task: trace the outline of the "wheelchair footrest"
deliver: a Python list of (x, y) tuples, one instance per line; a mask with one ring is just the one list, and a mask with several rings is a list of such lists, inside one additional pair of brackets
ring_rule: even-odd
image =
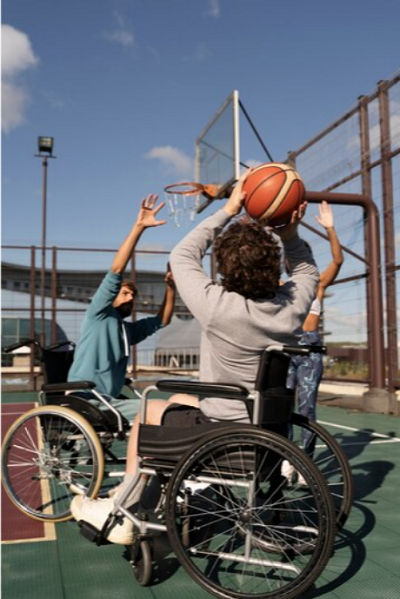
[(88, 522), (82, 520), (79, 522), (80, 530), (80, 534), (90, 541), (94, 543), (99, 546), (107, 542), (104, 538), (101, 530), (98, 529), (94, 526)]

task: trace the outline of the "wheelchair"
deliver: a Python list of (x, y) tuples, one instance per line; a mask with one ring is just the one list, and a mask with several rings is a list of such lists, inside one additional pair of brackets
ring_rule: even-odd
[[(2, 457), (3, 485), (12, 502), (27, 515), (39, 520), (58, 522), (71, 519), (70, 504), (76, 492), (92, 497), (97, 496), (104, 486), (112, 484), (113, 477), (123, 475), (126, 450), (125, 441), (129, 434), (130, 425), (108, 400), (96, 391), (91, 381), (65, 382), (73, 357), (73, 343), (65, 342), (43, 349), (36, 340), (28, 339), (2, 350), (9, 352), (23, 345), (32, 344), (43, 368), (44, 383), (39, 394), (39, 406), (20, 416), (9, 429), (3, 440)], [(303, 427), (312, 432), (315, 446), (312, 459), (328, 485), (335, 508), (335, 517), (338, 530), (344, 525), (351, 508), (353, 492), (352, 476), (346, 455), (336, 441), (323, 427), (291, 411), (284, 411), (294, 430), (294, 442), (299, 442)], [(263, 398), (266, 377), (271, 388), (278, 388), (270, 373), (267, 378), (264, 371), (275, 372), (275, 378), (279, 379), (280, 394), (289, 398), (292, 407), (294, 395), (283, 384), (290, 354), (310, 351), (316, 348), (297, 347), (275, 348), (271, 368), (271, 358), (261, 357), (256, 387)], [(142, 422), (145, 418), (146, 402), (151, 391), (192, 393), (202, 395), (216, 392), (213, 386), (203, 386), (196, 382), (165, 380), (147, 389), (143, 396), (142, 407)], [(106, 408), (102, 410), (76, 394), (80, 392), (89, 394)], [(254, 404), (254, 398), (241, 390), (239, 398), (250, 406)], [(284, 402), (278, 395), (274, 401), (275, 412), (283, 409)], [(127, 381), (135, 397), (141, 397), (132, 385), (132, 381)], [(228, 385), (228, 399), (237, 392)], [(295, 490), (299, 486), (296, 481), (289, 481)], [(272, 411), (271, 398), (266, 411)], [(163, 448), (169, 450), (168, 442)]]
[[(2, 448), (2, 482), (7, 494), (15, 506), (32, 518), (43, 521), (59, 522), (71, 519), (70, 503), (77, 492), (93, 497), (98, 494), (105, 479), (109, 479), (109, 485), (113, 476), (123, 476), (126, 451), (126, 440), (129, 435), (130, 424), (106, 397), (97, 392), (92, 381), (66, 382), (68, 372), (73, 360), (75, 344), (67, 341), (44, 348), (36, 339), (25, 339), (2, 350), (7, 354), (22, 346), (31, 345), (42, 368), (44, 382), (38, 395), (38, 406), (21, 415), (11, 426), (4, 437)], [(133, 379), (126, 379), (125, 383), (134, 398), (140, 399), (140, 395), (133, 385)], [(92, 398), (98, 405), (92, 403), (86, 398)], [(115, 445), (119, 445), (118, 451), (114, 450)]]
[[(237, 385), (168, 380), (162, 380), (145, 390), (142, 399), (138, 446), (138, 471), (130, 486), (115, 497), (114, 507), (100, 531), (86, 521), (79, 521), (82, 535), (100, 546), (107, 539), (108, 533), (121, 516), (133, 521), (136, 534), (130, 552), (134, 573), (139, 584), (146, 586), (152, 582), (154, 535), (166, 533), (171, 547), (181, 565), (193, 580), (216, 597), (228, 599), (299, 597), (316, 581), (332, 555), (337, 528), (337, 516), (332, 494), (321, 472), (308, 455), (284, 436), (293, 409), (294, 393), (286, 388), (285, 383), (291, 352), (299, 352), (299, 347), (277, 346), (266, 349), (261, 357), (254, 395)], [(186, 393), (245, 402), (251, 415), (251, 424), (238, 424), (234, 422), (213, 422), (188, 428), (147, 425), (146, 420), (147, 396), (154, 390), (171, 393)], [(159, 485), (161, 495), (155, 509), (148, 512), (144, 506), (126, 509), (125, 501), (143, 474)], [(289, 483), (282, 473), (282, 461), (287, 461), (302, 476), (303, 484)]]

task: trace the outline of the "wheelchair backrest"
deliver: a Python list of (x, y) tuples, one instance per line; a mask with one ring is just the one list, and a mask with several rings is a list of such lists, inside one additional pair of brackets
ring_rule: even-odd
[(74, 353), (73, 349), (69, 349), (68, 351), (62, 350), (42, 349), (42, 357), (44, 384), (62, 383), (67, 381), (68, 372), (72, 364)]
[(257, 375), (255, 388), (261, 395), (259, 421), (260, 425), (282, 424), (288, 422), (293, 411), (295, 394), (294, 390), (288, 389), (286, 385), (288, 370), (290, 363), (290, 356), (280, 351), (269, 351), (265, 350), (261, 356), (260, 363)]

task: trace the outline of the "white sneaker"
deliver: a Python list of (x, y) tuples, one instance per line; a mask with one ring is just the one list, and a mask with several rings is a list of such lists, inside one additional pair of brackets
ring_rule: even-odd
[(307, 483), (302, 475), (298, 472), (297, 475), (297, 484), (300, 486), (306, 486), (307, 484)]
[(294, 479), (295, 474), (295, 470), (293, 465), (287, 460), (283, 460), (282, 462), (281, 469), (281, 474), (287, 479), (289, 484), (292, 484)]
[[(71, 503), (71, 512), (75, 520), (79, 521), (83, 520), (91, 524), (100, 531), (114, 507), (114, 502), (113, 498), (98, 499), (94, 500), (78, 494)], [(134, 526), (132, 522), (124, 517), (121, 524), (118, 520), (108, 533), (107, 538), (111, 543), (126, 545), (132, 545), (134, 538)]]

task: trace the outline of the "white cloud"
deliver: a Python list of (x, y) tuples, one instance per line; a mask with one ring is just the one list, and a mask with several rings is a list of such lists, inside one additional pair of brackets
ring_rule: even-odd
[(208, 17), (208, 16), (217, 19), (220, 17), (221, 13), (219, 2), (219, 0), (208, 0), (208, 7), (206, 11), (203, 14)]
[(64, 109), (68, 102), (58, 96), (53, 91), (49, 90), (42, 90), (42, 95), (50, 106), (59, 110), (60, 110)]
[(162, 164), (166, 167), (168, 171), (178, 176), (185, 177), (192, 177), (194, 169), (193, 160), (180, 150), (171, 146), (153, 147), (145, 156), (147, 158), (160, 160)]
[(12, 129), (22, 124), (25, 120), (24, 116), (27, 99), (26, 94), (24, 90), (10, 83), (3, 81), (2, 84), (2, 129), (7, 133)]
[(2, 25), (1, 31), (2, 37), (2, 75), (8, 77), (13, 77), (19, 72), (27, 69), (36, 65), (38, 61), (34, 53), (28, 36), (24, 33), (8, 25)]
[[(254, 168), (258, 166), (263, 163), (263, 162), (259, 160), (247, 159), (249, 160), (245, 160), (244, 163), (249, 168)], [(244, 167), (242, 167), (243, 171), (246, 170)]]
[(34, 53), (28, 36), (24, 33), (8, 25), (2, 25), (1, 31), (2, 39), (2, 129), (6, 132), (20, 125), (25, 121), (25, 114), (29, 96), (27, 90), (16, 81), (22, 72), (34, 67), (38, 64), (38, 59)]
[(113, 18), (116, 23), (116, 27), (110, 31), (105, 32), (103, 35), (104, 39), (110, 42), (120, 44), (122, 47), (127, 48), (134, 46), (135, 41), (135, 37), (133, 33), (129, 27), (128, 27), (122, 14), (117, 11), (113, 11)]
[(126, 48), (134, 46), (134, 36), (132, 32), (126, 30), (118, 29), (120, 30), (115, 30), (108, 32), (104, 33), (104, 38), (108, 41), (117, 43)]

